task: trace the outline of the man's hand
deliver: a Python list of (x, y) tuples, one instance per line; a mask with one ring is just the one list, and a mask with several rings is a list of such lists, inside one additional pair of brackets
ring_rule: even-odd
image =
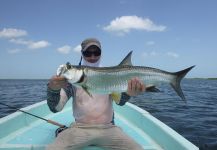
[(135, 96), (147, 90), (146, 89), (146, 88), (143, 82), (138, 79), (140, 78), (134, 77), (136, 78), (132, 78), (132, 79), (128, 81), (128, 87), (127, 94), (130, 96)]
[(62, 88), (66, 87), (68, 82), (67, 82), (66, 78), (58, 76), (53, 76), (50, 80), (48, 84), (48, 87), (53, 90), (60, 90)]

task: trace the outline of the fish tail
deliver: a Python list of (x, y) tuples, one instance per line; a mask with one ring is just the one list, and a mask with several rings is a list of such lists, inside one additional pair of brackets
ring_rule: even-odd
[(175, 79), (171, 82), (171, 85), (176, 92), (182, 99), (182, 100), (186, 100), (181, 88), (180, 83), (181, 81), (190, 70), (196, 66), (192, 66), (190, 67), (185, 69), (177, 72), (173, 73), (175, 75)]

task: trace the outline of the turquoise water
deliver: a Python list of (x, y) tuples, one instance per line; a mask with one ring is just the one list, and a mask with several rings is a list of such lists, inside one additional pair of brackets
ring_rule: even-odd
[[(200, 147), (205, 144), (212, 145), (217, 145), (216, 138), (217, 140), (217, 110), (216, 112), (217, 104), (217, 80), (200, 80), (202, 79), (192, 80), (187, 79), (182, 82), (182, 88), (187, 100), (187, 104), (180, 99), (169, 85), (162, 85), (159, 89), (163, 92), (157, 93), (145, 93), (136, 97), (134, 97), (129, 101), (135, 104), (140, 107), (150, 112), (154, 116), (163, 122), (171, 127), (183, 136), (196, 145)], [(48, 80), (0, 80), (0, 98), (1, 102), (15, 106), (19, 108), (27, 106), (38, 102), (46, 99), (46, 85)], [(0, 104), (0, 117), (3, 117), (15, 111)]]

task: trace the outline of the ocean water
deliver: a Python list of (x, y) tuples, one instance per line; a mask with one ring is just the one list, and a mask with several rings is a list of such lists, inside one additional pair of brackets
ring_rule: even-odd
[[(137, 96), (130, 99), (130, 102), (150, 112), (154, 116), (172, 128), (187, 139), (202, 149), (217, 149), (217, 80), (191, 79), (184, 79), (181, 84), (184, 93), (186, 98), (186, 102), (180, 99), (169, 85), (162, 85), (158, 88), (162, 91), (158, 93), (149, 93), (147, 92)], [(20, 108), (42, 101), (46, 99), (46, 85), (49, 80), (0, 80), (0, 102), (14, 106)], [(5, 106), (0, 105), (0, 118), (14, 112), (14, 110), (9, 108)]]

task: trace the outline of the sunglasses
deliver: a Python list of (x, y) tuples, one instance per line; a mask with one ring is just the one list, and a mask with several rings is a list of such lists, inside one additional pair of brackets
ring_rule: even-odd
[(84, 51), (82, 52), (83, 56), (87, 57), (91, 57), (92, 55), (96, 56), (96, 57), (101, 55), (101, 51), (100, 50), (97, 50), (93, 51)]

